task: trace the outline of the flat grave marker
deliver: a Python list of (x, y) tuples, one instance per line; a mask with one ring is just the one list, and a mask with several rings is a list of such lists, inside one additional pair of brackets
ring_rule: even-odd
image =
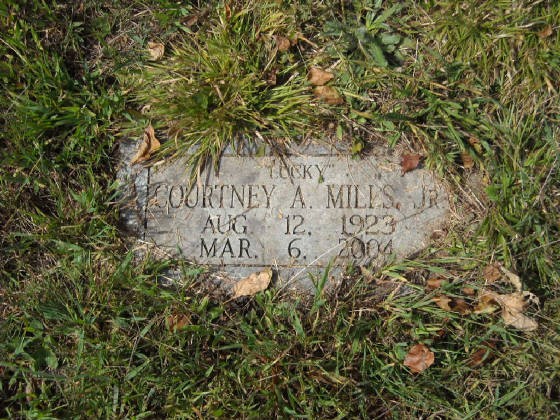
[(426, 170), (418, 169), (402, 175), (399, 163), (383, 154), (356, 159), (338, 154), (310, 153), (296, 155), (259, 157), (226, 155), (221, 158), (218, 171), (207, 167), (193, 186), (189, 184), (189, 170), (181, 160), (136, 170), (135, 181), (137, 197), (135, 225), (141, 238), (169, 255), (208, 265), (238, 278), (270, 266), (284, 278), (309, 271), (319, 272), (329, 265), (342, 266), (348, 263), (379, 266), (392, 258), (401, 259), (427, 247), (432, 233), (444, 226), (449, 210), (448, 195), (444, 187)]

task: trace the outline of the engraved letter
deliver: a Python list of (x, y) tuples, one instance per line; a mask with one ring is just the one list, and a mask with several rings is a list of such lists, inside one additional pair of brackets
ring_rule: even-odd
[(227, 239), (225, 243), (222, 251), (220, 257), (223, 258), (225, 253), (229, 253), (231, 258), (234, 258), (235, 256), (233, 250), (231, 246), (230, 239)]
[(300, 204), (302, 209), (306, 207), (301, 190), (301, 187), (298, 185), (296, 190), (292, 204), (290, 208), (295, 208), (296, 201), (298, 201)]
[(265, 193), (267, 201), (266, 208), (270, 208), (270, 204), (271, 198), (273, 192), (276, 187), (276, 185), (272, 185), (272, 187), (270, 191), (268, 191), (266, 185), (262, 185), (262, 187)]
[(201, 246), (200, 257), (215, 257), (216, 255), (216, 238), (213, 239), (210, 249), (207, 248), (204, 238), (201, 238)]
[[(173, 185), (170, 189), (169, 191), (168, 200), (169, 205), (173, 208), (179, 208), (184, 198), (184, 193), (183, 186), (181, 185)], [(174, 194), (177, 188), (180, 194), (178, 200), (175, 200), (175, 205), (174, 202), (174, 197), (178, 194)]]
[(328, 193), (327, 204), (327, 208), (331, 208), (331, 203), (334, 209), (335, 208), (343, 208), (342, 186), (338, 186), (338, 192), (335, 200), (332, 190), (335, 186), (336, 185), (327, 185)]
[[(204, 227), (201, 233), (204, 234), (205, 234), (207, 229), (211, 229), (212, 233), (216, 233), (215, 226), (213, 221), (212, 216), (209, 215), (206, 222)], [(219, 224), (219, 220), (218, 218), (218, 222)]]
[(248, 239), (244, 238), (240, 238), (239, 241), (239, 258), (243, 258), (243, 253), (244, 251), (247, 257), (247, 258), (251, 258), (250, 254), (249, 253), (249, 249), (250, 243)]
[[(189, 208), (193, 208), (198, 204), (199, 198), (199, 190), (198, 186), (194, 186), (189, 192), (184, 201), (185, 206)], [(193, 195), (194, 192), (194, 196), (195, 200), (193, 203), (189, 202), (189, 198)]]

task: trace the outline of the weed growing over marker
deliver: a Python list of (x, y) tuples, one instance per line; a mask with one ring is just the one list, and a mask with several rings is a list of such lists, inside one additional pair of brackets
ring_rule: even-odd
[(141, 74), (135, 87), (137, 103), (147, 109), (146, 115), (155, 127), (165, 129), (168, 139), (163, 148), (163, 154), (173, 157), (189, 155), (190, 164), (196, 168), (210, 160), (216, 161), (225, 147), (256, 136), (293, 138), (305, 134), (316, 112), (306, 81), (306, 69), (298, 58), (298, 37), (294, 21), (275, 3), (248, 1), (226, 7), (222, 6), (200, 17), (199, 22), (189, 35), (172, 44), (170, 54), (162, 61), (148, 66)]

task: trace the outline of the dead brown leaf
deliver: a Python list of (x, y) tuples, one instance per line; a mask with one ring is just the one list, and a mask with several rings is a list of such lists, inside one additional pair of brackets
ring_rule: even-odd
[(521, 280), (519, 276), (515, 274), (501, 266), (500, 267), (501, 272), (505, 275), (510, 283), (515, 287), (516, 291), (521, 292), (522, 290), (522, 284)]
[(542, 30), (538, 32), (538, 36), (542, 39), (546, 38), (552, 35), (553, 33), (553, 29), (551, 25), (546, 25)]
[(234, 285), (233, 289), (233, 293), (232, 300), (243, 296), (252, 296), (259, 292), (267, 289), (271, 281), (272, 277), (272, 269), (269, 268), (260, 272), (253, 273), (249, 276), (239, 281)]
[(283, 52), (287, 51), (292, 45), (292, 44), (288, 38), (282, 36), (276, 35), (274, 37), (278, 50), (278, 51)]
[(268, 86), (275, 86), (277, 83), (277, 69), (273, 69), (265, 73), (265, 80)]
[(308, 76), (308, 80), (312, 85), (317, 86), (322, 86), (334, 78), (334, 74), (316, 67), (312, 67), (309, 72)]
[(405, 358), (403, 364), (408, 367), (412, 373), (419, 373), (425, 370), (433, 364), (435, 360), (435, 356), (433, 352), (428, 349), (424, 344), (417, 344), (412, 346)]
[(191, 323), (191, 317), (185, 314), (173, 314), (168, 316), (166, 320), (167, 327), (169, 331), (175, 332), (183, 329)]
[(473, 159), (468, 152), (461, 152), (460, 156), (463, 164), (463, 167), (466, 169), (470, 169), (474, 167), (474, 161)]
[(433, 290), (440, 288), (442, 285), (447, 284), (447, 280), (443, 279), (444, 278), (432, 277), (434, 278), (430, 278), (426, 281), (426, 285), (425, 288), (430, 291)]
[(316, 86), (313, 91), (315, 97), (322, 100), (328, 104), (333, 105), (338, 105), (344, 103), (344, 99), (340, 95), (336, 89), (330, 86)]
[(479, 297), (476, 305), (474, 309), (474, 314), (492, 313), (499, 309), (499, 305), (497, 303), (494, 298), (494, 293), (490, 292), (483, 292)]
[(487, 313), (491, 307), (499, 306), (502, 310), (501, 315), (505, 324), (524, 331), (533, 331), (538, 328), (538, 323), (533, 319), (523, 314), (528, 302), (534, 302), (538, 303), (538, 298), (533, 294), (529, 292), (517, 292), (509, 294), (500, 294), (486, 290), (481, 296), (475, 309), (475, 313)]
[(496, 263), (494, 263), (487, 265), (483, 270), (483, 275), (485, 279), (488, 283), (492, 283), (500, 279), (501, 278), (500, 265)]
[(496, 348), (494, 342), (490, 341), (485, 341), (481, 343), (483, 347), (480, 348), (473, 353), (472, 353), (467, 362), (467, 365), (474, 368), (480, 366), (491, 359), (491, 350)]
[(164, 45), (162, 43), (149, 41), (151, 42), (148, 42), (148, 51), (150, 59), (150, 60), (155, 61), (159, 60), (163, 57), (165, 49)]
[(160, 148), (160, 143), (156, 136), (152, 125), (151, 124), (144, 130), (143, 140), (136, 154), (131, 161), (131, 164), (136, 164), (148, 160), (154, 152)]
[(468, 138), (468, 143), (473, 147), (477, 154), (482, 154), (483, 150), (482, 146), (479, 139), (473, 136), (472, 136)]
[(191, 27), (198, 23), (199, 18), (198, 15), (194, 14), (194, 15), (187, 16), (183, 21), (183, 24), (188, 27), (190, 28)]
[(466, 287), (461, 288), (461, 291), (464, 295), (469, 296), (473, 296), (477, 293), (476, 292), (474, 288), (469, 286), (464, 286)]
[(464, 315), (470, 314), (472, 311), (471, 307), (464, 299), (456, 297), (451, 297), (444, 295), (438, 295), (433, 298), (434, 302), (441, 308), (447, 311), (454, 312)]
[(402, 155), (401, 160), (402, 175), (413, 170), (417, 168), (421, 160), (422, 156), (419, 154), (417, 154), (406, 153)]

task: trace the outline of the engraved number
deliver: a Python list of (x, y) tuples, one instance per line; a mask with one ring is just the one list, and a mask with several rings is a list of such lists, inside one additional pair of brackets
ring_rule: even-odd
[(305, 233), (305, 229), (301, 228), (302, 225), (304, 221), (304, 217), (300, 215), (289, 215), (285, 217), (286, 221), (286, 230), (285, 234), (291, 234), (298, 235), (303, 234)]
[(300, 238), (296, 238), (289, 242), (288, 249), (288, 253), (291, 258), (299, 258), (301, 255), (301, 251), (298, 247), (294, 245), (295, 242), (300, 240)]

